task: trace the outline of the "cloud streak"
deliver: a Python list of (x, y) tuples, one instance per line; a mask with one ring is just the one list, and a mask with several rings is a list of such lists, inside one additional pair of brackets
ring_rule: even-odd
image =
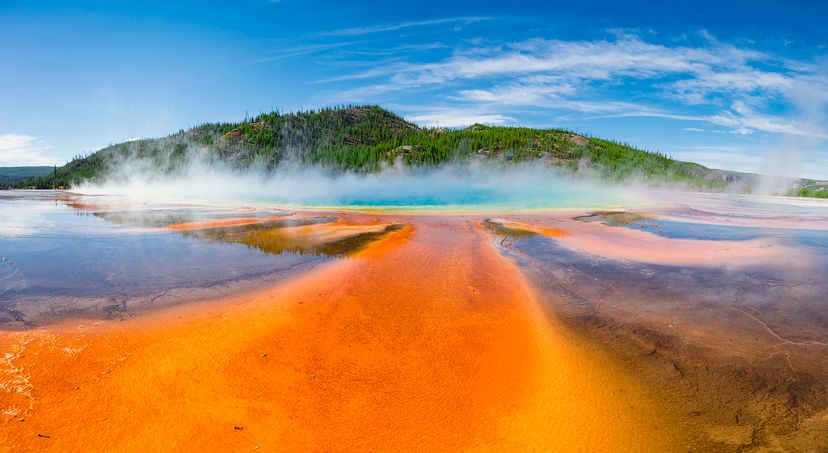
[[(349, 96), (388, 95), (433, 87), (440, 88), (444, 99), (466, 103), (476, 109), (497, 106), (502, 114), (524, 107), (543, 108), (551, 111), (589, 115), (648, 116), (684, 121), (702, 122), (731, 129), (735, 134), (748, 135), (755, 131), (820, 139), (828, 138), (828, 132), (822, 124), (797, 124), (791, 111), (780, 112), (772, 106), (782, 104), (793, 110), (802, 108), (801, 93), (808, 93), (809, 108), (823, 111), (828, 103), (828, 78), (817, 64), (785, 58), (766, 52), (719, 42), (707, 33), (701, 33), (705, 43), (695, 46), (685, 45), (671, 46), (649, 42), (634, 34), (616, 32), (612, 38), (595, 40), (530, 39), (507, 44), (478, 45), (456, 50), (450, 55), (436, 61), (400, 62), (378, 66), (328, 79), (323, 83), (348, 82), (360, 85), (339, 93), (346, 102)], [(647, 100), (631, 95), (627, 87), (645, 91)]]
[(330, 31), (319, 33), (320, 36), (356, 36), (394, 31), (411, 28), (433, 26), (447, 24), (458, 24), (467, 25), (473, 23), (492, 19), (490, 17), (474, 16), (467, 16), (465, 17), (459, 17), (413, 21), (362, 27), (356, 27)]
[(478, 123), (490, 125), (503, 125), (516, 122), (516, 119), (506, 116), (502, 114), (473, 109), (455, 108), (442, 107), (429, 109), (427, 112), (416, 113), (407, 117), (408, 120), (427, 127), (435, 127), (456, 128)]
[(299, 56), (313, 54), (349, 46), (358, 43), (357, 41), (349, 41), (347, 42), (341, 42), (320, 44), (290, 47), (281, 49), (268, 56), (256, 59), (249, 62), (251, 64), (257, 64)]

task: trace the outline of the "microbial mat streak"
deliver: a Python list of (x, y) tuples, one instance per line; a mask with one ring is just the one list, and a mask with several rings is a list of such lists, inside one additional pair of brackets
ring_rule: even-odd
[(0, 444), (8, 451), (331, 451), (457, 451), (464, 450), (531, 451), (662, 451), (681, 448), (680, 425), (669, 419), (641, 385), (601, 351), (568, 330), (543, 309), (533, 289), (514, 264), (497, 251), (495, 237), (486, 232), (477, 218), (398, 215), (391, 220), (404, 225), (346, 258), (322, 264), (307, 273), (246, 293), (152, 311), (123, 321), (66, 320), (33, 330), (0, 332), (3, 357), (0, 371), (6, 390), (0, 394), (0, 405), (9, 410), (0, 433)]

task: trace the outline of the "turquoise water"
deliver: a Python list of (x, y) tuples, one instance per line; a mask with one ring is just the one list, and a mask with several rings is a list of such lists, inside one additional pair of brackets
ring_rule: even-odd
[(372, 189), (364, 187), (353, 189), (346, 187), (335, 193), (297, 193), (288, 198), (275, 193), (251, 194), (221, 201), (232, 203), (255, 203), (261, 205), (288, 207), (376, 209), (401, 210), (470, 211), (518, 211), (571, 208), (600, 208), (616, 206), (635, 206), (649, 203), (646, 198), (634, 193), (617, 190), (587, 188), (576, 185), (569, 187), (529, 187), (525, 185), (493, 188), (485, 186), (454, 184), (449, 187), (407, 187), (403, 190), (397, 190), (393, 187)]
[(586, 178), (563, 175), (542, 164), (525, 164), (506, 167), (477, 166), (469, 164), (419, 170), (389, 171), (372, 174), (330, 174), (317, 169), (300, 169), (267, 175), (240, 174), (209, 167), (196, 167), (181, 175), (165, 176), (139, 174), (108, 182), (76, 188), (79, 193), (128, 196), (156, 202), (160, 200), (216, 201), (220, 202), (269, 204), (281, 206), (402, 208), (431, 209), (505, 209), (514, 210), (608, 206), (638, 204), (642, 202), (641, 193), (629, 187), (602, 183)]

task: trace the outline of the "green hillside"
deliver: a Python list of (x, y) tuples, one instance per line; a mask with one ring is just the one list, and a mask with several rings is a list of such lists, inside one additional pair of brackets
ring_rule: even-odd
[(49, 174), (54, 171), (54, 166), (20, 166), (18, 167), (0, 167), (0, 186), (7, 185), (13, 185), (32, 178), (42, 177)]
[(24, 183), (42, 188), (67, 187), (85, 180), (102, 178), (122, 162), (139, 160), (166, 172), (173, 172), (195, 157), (209, 161), (224, 162), (238, 168), (257, 166), (272, 170), (285, 163), (322, 166), (335, 171), (376, 172), (385, 165), (400, 162), (412, 166), (433, 166), (452, 161), (471, 159), (493, 159), (505, 163), (538, 160), (574, 171), (587, 171), (611, 180), (639, 179), (652, 184), (677, 183), (703, 190), (722, 189), (729, 184), (749, 185), (751, 175), (709, 169), (697, 164), (673, 160), (662, 154), (644, 151), (621, 143), (584, 136), (563, 130), (474, 125), (460, 131), (419, 127), (388, 111), (376, 106), (357, 106), (291, 113), (269, 113), (238, 123), (212, 123), (181, 131), (164, 138), (134, 141), (110, 146), (88, 156), (79, 156), (53, 173)]

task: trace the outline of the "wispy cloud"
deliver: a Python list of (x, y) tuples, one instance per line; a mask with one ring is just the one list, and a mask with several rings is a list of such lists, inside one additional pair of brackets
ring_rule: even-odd
[(407, 119), (422, 126), (429, 127), (439, 127), (454, 128), (467, 126), (472, 124), (501, 125), (515, 122), (515, 119), (502, 114), (483, 111), (470, 108), (466, 109), (462, 108), (441, 107), (429, 109), (425, 112), (417, 113), (407, 116)]
[(512, 105), (529, 105), (542, 106), (547, 105), (551, 102), (559, 100), (563, 97), (569, 97), (576, 94), (576, 89), (572, 84), (562, 80), (550, 80), (549, 83), (539, 84), (515, 84), (503, 86), (498, 86), (488, 89), (467, 89), (458, 91), (456, 97), (462, 100)]
[(669, 151), (670, 155), (677, 159), (699, 163), (707, 166), (711, 168), (723, 168), (746, 172), (758, 172), (762, 170), (763, 159), (768, 150), (764, 149), (759, 150), (738, 146), (703, 146), (691, 146), (683, 147)]
[(48, 144), (31, 136), (12, 133), (0, 134), (0, 166), (18, 166), (41, 165), (51, 165), (55, 163), (55, 160), (42, 154), (52, 147)]
[(417, 44), (409, 44), (392, 47), (382, 48), (367, 48), (348, 50), (344, 52), (354, 55), (377, 56), (398, 56), (407, 53), (413, 53), (429, 51), (439, 49), (445, 49), (450, 47), (444, 43), (436, 42), (431, 43)]
[(534, 74), (556, 75), (571, 80), (609, 80), (625, 77), (644, 79), (654, 79), (671, 74), (684, 73), (701, 75), (714, 67), (737, 67), (751, 59), (766, 58), (759, 52), (742, 50), (727, 46), (713, 49), (691, 48), (672, 48), (661, 45), (646, 43), (636, 36), (623, 35), (614, 40), (584, 41), (572, 41), (533, 39), (508, 45), (459, 51), (444, 61), (421, 64), (402, 64), (351, 75), (342, 78), (367, 78), (391, 75), (400, 82), (423, 83), (441, 83), (456, 79), (475, 79), (508, 75), (515, 76)]
[(338, 30), (323, 32), (318, 35), (323, 36), (354, 36), (393, 31), (410, 28), (430, 26), (446, 24), (456, 24), (467, 25), (473, 23), (492, 19), (488, 17), (472, 16), (470, 17), (459, 17), (412, 21), (362, 27), (347, 28)]
[[(650, 117), (699, 122), (730, 128), (734, 134), (748, 135), (755, 131), (822, 139), (828, 138), (825, 125), (812, 121), (802, 124), (792, 116), (792, 110), (801, 109), (824, 110), (828, 102), (828, 76), (814, 63), (785, 58), (762, 51), (724, 43), (702, 31), (703, 44), (696, 46), (672, 46), (648, 42), (635, 34), (616, 32), (612, 38), (588, 41), (535, 39), (484, 46), (472, 43), (437, 61), (399, 62), (341, 75), (323, 83), (371, 81), (348, 92), (355, 93), (391, 94), (431, 86), (442, 88), (443, 97), (479, 106), (500, 105), (502, 111), (513, 111), (522, 106), (609, 116)], [(639, 86), (645, 96), (633, 95), (623, 87)], [(708, 113), (700, 114), (694, 107), (708, 109)], [(788, 106), (780, 111), (779, 104)]]
[(292, 57), (317, 53), (340, 48), (341, 48), (359, 43), (356, 41), (350, 41), (348, 42), (343, 42), (319, 44), (290, 47), (279, 49), (267, 56), (250, 61), (249, 63), (254, 64), (262, 63), (289, 58)]
[(735, 132), (744, 135), (749, 135), (754, 130), (805, 137), (816, 139), (824, 139), (828, 138), (826, 131), (821, 129), (793, 124), (788, 119), (770, 115), (761, 114), (750, 108), (743, 101), (735, 101), (731, 109), (712, 116), (705, 117), (706, 121), (710, 123), (733, 128)]
[(730, 132), (728, 131), (712, 129), (708, 129), (693, 127), (684, 127), (682, 130), (686, 132), (710, 133), (719, 134), (726, 134)]

